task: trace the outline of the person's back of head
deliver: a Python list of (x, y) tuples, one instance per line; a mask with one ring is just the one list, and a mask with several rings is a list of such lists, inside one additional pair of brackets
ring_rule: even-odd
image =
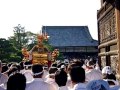
[(3, 65), (5, 66), (2, 66), (2, 71), (1, 72), (3, 73), (7, 71), (8, 70), (8, 66), (7, 65)]
[(49, 78), (53, 78), (54, 80), (55, 73), (58, 69), (56, 68), (58, 67), (50, 67), (49, 70)]
[(76, 66), (76, 67), (71, 68), (70, 72), (69, 72), (71, 79), (73, 83), (84, 83), (85, 81), (85, 70), (81, 67)]
[(7, 65), (9, 69), (11, 67), (13, 63), (9, 63)]
[(11, 67), (7, 72), (9, 77), (11, 75), (19, 72), (17, 68), (18, 67)]
[(20, 66), (20, 70), (23, 70), (24, 68), (24, 62), (20, 62), (19, 64)]
[(58, 70), (57, 67), (50, 67), (49, 70), (49, 74), (56, 74), (54, 73)]
[(67, 69), (68, 73), (73, 67), (82, 67), (83, 64), (79, 61), (74, 61), (68, 65)]
[(50, 66), (53, 67), (57, 67), (57, 63), (54, 63)]
[(57, 68), (61, 68), (62, 65), (66, 65), (63, 63), (59, 63), (57, 66)]
[(19, 73), (18, 73), (11, 75), (8, 80), (7, 85), (7, 90), (25, 90), (26, 84), (26, 79), (24, 75)]
[(26, 61), (24, 64), (24, 68), (27, 69), (31, 69), (32, 67), (32, 62), (30, 61)]
[(94, 60), (89, 60), (91, 61), (88, 61), (86, 65), (88, 66), (86, 67), (93, 67), (94, 69), (95, 63), (92, 61)]
[(110, 74), (108, 77), (108, 79), (116, 80), (116, 76), (114, 74)]
[(32, 66), (32, 70), (34, 77), (34, 78), (38, 77), (42, 78), (43, 72), (43, 66), (39, 64), (35, 64)]
[(76, 64), (76, 66), (82, 67), (84, 63), (82, 60), (76, 60), (72, 62), (75, 64)]
[(59, 87), (64, 86), (66, 85), (67, 79), (67, 73), (63, 70), (58, 70), (57, 72), (56, 70), (55, 77), (55, 82), (57, 83)]

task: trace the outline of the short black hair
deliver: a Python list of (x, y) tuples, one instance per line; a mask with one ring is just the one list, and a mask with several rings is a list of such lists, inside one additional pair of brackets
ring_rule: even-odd
[(81, 83), (85, 82), (85, 70), (81, 67), (76, 66), (76, 67), (71, 68), (70, 73), (71, 80), (76, 83), (80, 83), (81, 81)]
[(1, 72), (3, 73), (7, 71), (8, 70), (8, 66), (7, 65), (3, 65), (2, 67), (2, 71)]
[(55, 73), (58, 69), (56, 68), (58, 67), (50, 67), (49, 72), (49, 74)]
[(77, 66), (78, 66), (82, 67), (84, 63), (82, 60), (76, 60), (71, 63), (73, 63)]
[(24, 75), (19, 73), (18, 73), (11, 75), (8, 80), (7, 85), (7, 90), (25, 90), (26, 84), (26, 79)]
[(32, 67), (32, 72), (34, 73), (38, 73), (43, 71), (43, 66), (39, 64), (34, 64)]
[[(31, 69), (32, 67), (32, 62), (30, 61), (26, 61), (24, 64), (24, 68), (27, 69)], [(30, 66), (29, 67), (29, 65), (30, 65)]]
[(103, 79), (107, 79), (116, 80), (116, 76), (113, 74), (103, 74)]
[(60, 87), (61, 86), (65, 86), (67, 81), (67, 73), (63, 70), (58, 70), (57, 72), (56, 70), (55, 77), (55, 81), (58, 85)]
[(58, 64), (54, 63), (50, 66), (53, 67), (57, 67), (57, 65)]
[(91, 60), (87, 62), (87, 65), (90, 66), (94, 66), (95, 64), (93, 60)]
[(20, 70), (23, 70), (24, 68), (24, 62), (20, 62), (19, 64), (20, 66)]
[(19, 72), (17, 67), (12, 67), (8, 72), (8, 76), (10, 76), (15, 73)]

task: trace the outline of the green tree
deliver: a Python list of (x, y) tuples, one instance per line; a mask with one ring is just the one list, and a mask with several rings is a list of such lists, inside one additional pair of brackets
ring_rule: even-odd
[(27, 42), (26, 46), (28, 49), (29, 50), (35, 45), (37, 44), (37, 34), (35, 34), (29, 31), (27, 31), (26, 34), (26, 38), (28, 38), (28, 44)]
[(36, 43), (37, 42), (36, 37), (37, 35), (29, 31), (26, 32), (24, 27), (22, 27), (19, 23), (18, 26), (14, 27), (14, 31), (13, 29), (14, 33), (14, 36), (12, 36), (8, 38), (11, 43), (13, 43), (14, 46), (19, 50), (23, 49), (21, 48), (23, 47), (30, 48), (28, 49), (32, 48), (32, 45), (33, 47)]
[(8, 61), (10, 56), (12, 55), (10, 54), (13, 54), (17, 51), (13, 45), (9, 42), (10, 41), (3, 38), (0, 38), (0, 58), (2, 61), (6, 61), (7, 62)]
[(21, 49), (24, 45), (25, 47), (28, 42), (28, 38), (25, 37), (27, 36), (25, 32), (25, 27), (22, 27), (19, 23), (18, 26), (14, 27), (13, 33), (14, 31), (14, 36), (9, 37), (9, 40), (12, 44), (13, 42), (13, 44), (17, 49), (21, 50)]

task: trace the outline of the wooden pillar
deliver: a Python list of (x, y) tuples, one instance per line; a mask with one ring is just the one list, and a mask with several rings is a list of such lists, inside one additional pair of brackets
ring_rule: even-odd
[[(106, 66), (110, 66), (110, 55), (106, 55)], [(109, 52), (110, 50), (110, 46), (107, 45), (105, 49), (106, 49), (106, 52)]]
[(120, 82), (120, 13), (119, 2), (118, 4), (119, 0), (116, 0), (115, 6), (116, 6), (115, 12), (116, 18), (116, 26), (117, 36), (118, 42), (117, 43), (117, 47), (119, 52), (118, 53), (118, 63), (116, 64), (118, 64), (117, 67), (116, 74), (117, 72), (117, 78)]
[(110, 66), (110, 55), (106, 55), (106, 66)]

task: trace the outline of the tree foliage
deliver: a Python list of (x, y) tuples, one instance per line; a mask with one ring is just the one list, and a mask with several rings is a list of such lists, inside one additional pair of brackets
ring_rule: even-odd
[(8, 40), (1, 38), (0, 39), (0, 59), (5, 62), (14, 62), (12, 61), (16, 62), (14, 61), (18, 62), (22, 60), (23, 56), (21, 50), (23, 47), (29, 48), (27, 49), (30, 50), (37, 42), (36, 35), (37, 37), (37, 35), (29, 31), (26, 32), (25, 29), (25, 27), (22, 27), (19, 23), (18, 26), (15, 26), (13, 32), (14, 33), (12, 37), (11, 35), (8, 39)]
[(10, 41), (3, 38), (0, 38), (0, 59), (4, 61), (8, 61), (10, 56), (12, 56), (10, 55), (16, 53), (17, 49), (16, 51), (16, 48), (9, 42)]
[(33, 33), (29, 31), (26, 32), (25, 29), (25, 27), (22, 27), (19, 23), (18, 26), (14, 27), (13, 33), (14, 31), (14, 36), (9, 37), (9, 41), (19, 50), (20, 50), (24, 47), (28, 47), (30, 49), (34, 44), (35, 46), (36, 40), (36, 34)]

